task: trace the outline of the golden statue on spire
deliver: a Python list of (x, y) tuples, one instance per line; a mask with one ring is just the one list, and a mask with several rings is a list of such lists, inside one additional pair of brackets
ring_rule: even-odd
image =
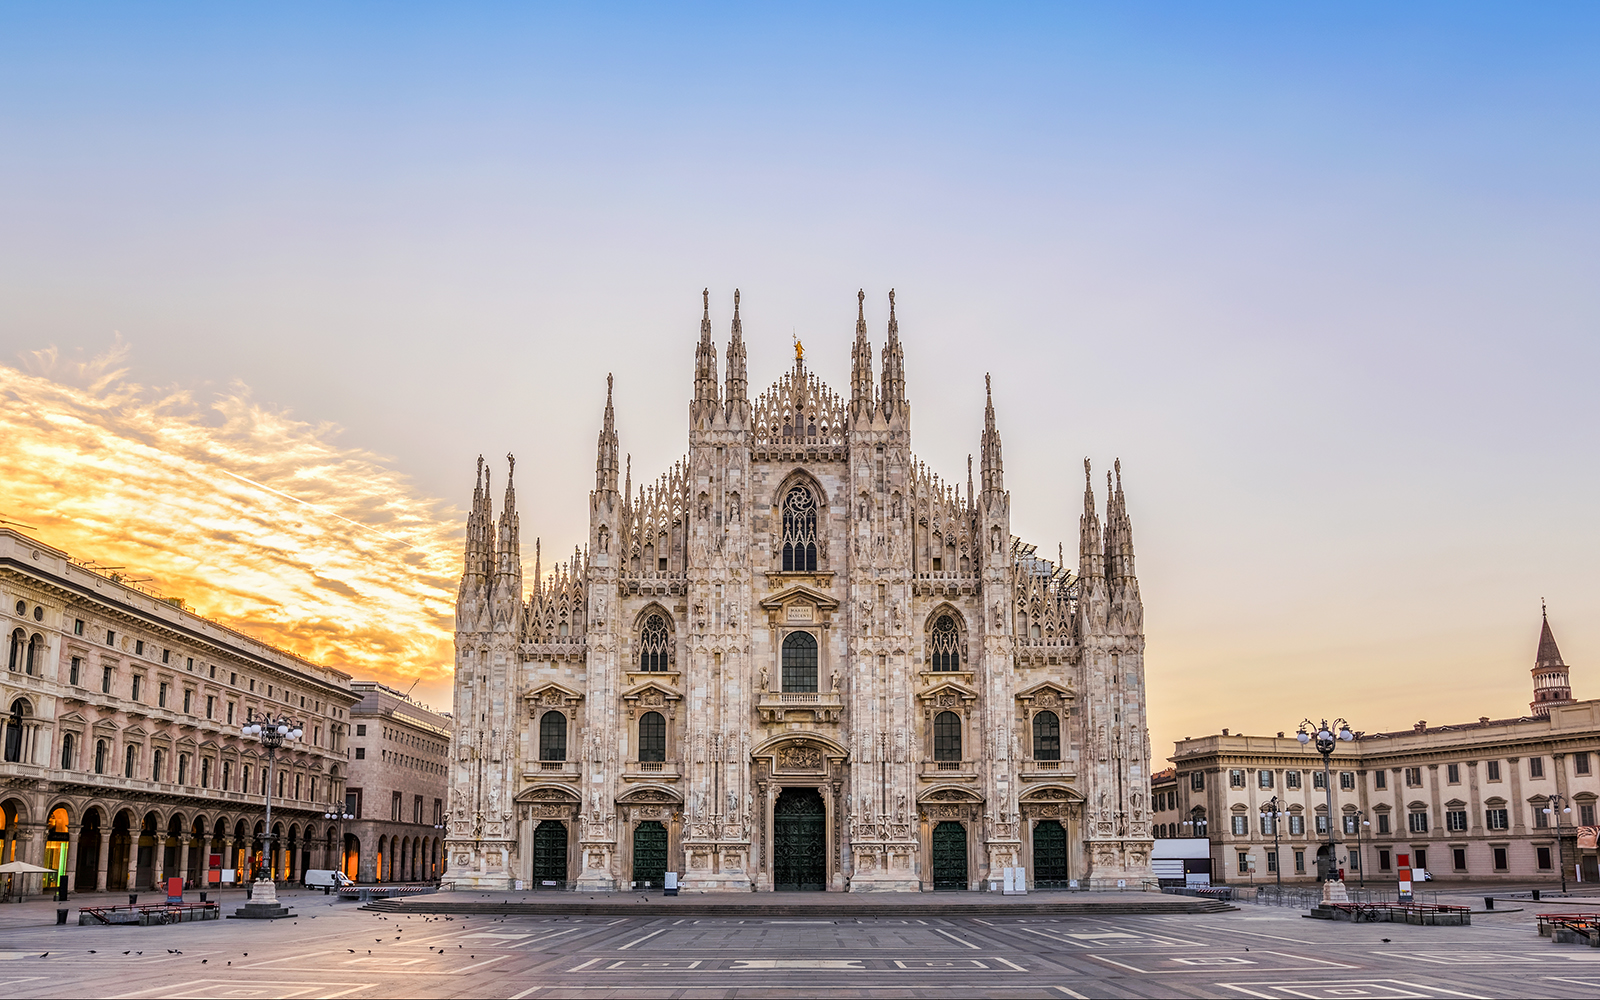
[(794, 339), (795, 358), (798, 363), (803, 361), (803, 353), (804, 351), (803, 344), (796, 335)]

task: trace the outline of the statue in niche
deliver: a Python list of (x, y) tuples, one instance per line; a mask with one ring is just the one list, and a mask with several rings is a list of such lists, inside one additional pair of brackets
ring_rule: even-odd
[(769, 678), (767, 667), (762, 667), (759, 673), (758, 684), (758, 691), (765, 692), (768, 690)]
[(830, 685), (830, 689), (834, 692), (838, 692), (840, 680), (838, 671), (836, 671), (831, 674)]

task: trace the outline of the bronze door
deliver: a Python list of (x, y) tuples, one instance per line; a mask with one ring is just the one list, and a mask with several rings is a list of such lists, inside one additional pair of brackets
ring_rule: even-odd
[(633, 842), (633, 880), (638, 884), (637, 888), (658, 888), (664, 885), (664, 876), (667, 866), (667, 832), (663, 825), (656, 821), (643, 821), (635, 828)]
[(937, 824), (932, 835), (934, 888), (938, 890), (945, 889), (957, 889), (964, 890), (968, 888), (967, 869), (967, 839), (964, 825), (958, 822), (946, 821)]
[(823, 891), (826, 884), (826, 846), (825, 807), (817, 789), (787, 789), (781, 793), (774, 807), (774, 888), (779, 891)]
[(1046, 820), (1038, 822), (1033, 831), (1033, 879), (1035, 888), (1068, 888), (1070, 875), (1068, 870), (1066, 833), (1061, 823), (1055, 820)]
[(539, 823), (534, 832), (533, 855), (533, 871), (534, 889), (547, 888), (561, 888), (567, 880), (568, 860), (568, 832), (564, 823), (547, 820)]

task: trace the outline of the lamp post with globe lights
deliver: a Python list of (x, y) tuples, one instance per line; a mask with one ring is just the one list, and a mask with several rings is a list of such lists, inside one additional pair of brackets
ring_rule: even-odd
[(1328, 841), (1327, 848), (1327, 882), (1337, 881), (1334, 830), (1334, 813), (1331, 776), (1331, 756), (1339, 741), (1348, 742), (1354, 740), (1355, 736), (1344, 718), (1335, 719), (1331, 724), (1325, 719), (1318, 723), (1307, 718), (1300, 724), (1296, 737), (1303, 746), (1315, 742), (1315, 749), (1321, 754), (1324, 762), (1324, 783), (1326, 796)]
[(1273, 865), (1277, 878), (1277, 885), (1280, 892), (1282, 884), (1282, 864), (1280, 838), (1280, 824), (1282, 819), (1286, 814), (1283, 810), (1283, 804), (1275, 794), (1270, 801), (1263, 805), (1261, 816), (1263, 820), (1270, 818), (1274, 840)]
[(1541, 811), (1554, 819), (1556, 850), (1556, 864), (1561, 873), (1562, 885), (1562, 892), (1567, 893), (1567, 884), (1561, 837), (1561, 814), (1571, 814), (1571, 807), (1565, 796), (1559, 793), (1548, 795), (1547, 804)]
[(259, 738), (267, 753), (268, 769), (265, 798), (265, 825), (263, 839), (266, 854), (269, 877), (266, 881), (272, 882), (276, 874), (273, 849), (272, 804), (272, 795), (275, 778), (275, 760), (277, 751), (286, 744), (299, 740), (304, 734), (300, 724), (284, 714), (274, 718), (269, 714), (255, 715), (254, 710), (249, 710), (241, 731), (243, 736)]
[(329, 806), (323, 817), (330, 822), (337, 821), (339, 825), (339, 842), (340, 872), (348, 878), (348, 845), (345, 839), (345, 832), (344, 823), (356, 818), (354, 814), (348, 812), (343, 808), (335, 804)]

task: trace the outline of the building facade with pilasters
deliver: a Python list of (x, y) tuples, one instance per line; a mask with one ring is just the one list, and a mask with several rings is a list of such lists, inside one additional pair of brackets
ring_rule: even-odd
[(1321, 755), (1289, 734), (1261, 737), (1228, 732), (1177, 742), (1172, 758), (1175, 774), (1158, 791), (1157, 836), (1208, 838), (1215, 881), (1312, 881), (1331, 867), (1348, 881), (1395, 881), (1401, 855), (1443, 884), (1455, 880), (1523, 882), (1534, 880), (1600, 882), (1600, 701), (1573, 700), (1568, 674), (1549, 622), (1544, 619), (1532, 670), (1534, 697), (1526, 716), (1436, 726), (1423, 721), (1398, 732), (1358, 732), (1355, 741), (1337, 743), (1326, 779)]
[[(0, 672), (0, 702), (5, 708), (3, 761), (0, 765), (0, 857), (50, 867), (47, 886), (63, 882), (76, 891), (151, 889), (175, 875), (196, 886), (208, 884), (211, 870), (270, 871), (287, 880), (309, 867), (339, 867), (337, 830), (322, 817), (344, 797), (345, 737), (349, 711), (361, 697), (351, 692), (348, 674), (297, 657), (192, 613), (178, 599), (162, 597), (18, 532), (0, 528), (0, 626), (4, 629), (6, 669)], [(288, 714), (303, 721), (305, 738), (280, 750), (270, 771), (261, 743), (239, 733), (250, 712)], [(266, 851), (264, 806), (270, 783), (273, 800), (272, 857)]]
[(1142, 606), (1119, 467), (1100, 510), (1086, 460), (1076, 568), (1046, 559), (1012, 533), (995, 402), (988, 400), (964, 491), (917, 460), (911, 448), (911, 409), (892, 293), (879, 374), (860, 296), (847, 397), (833, 392), (808, 368), (798, 343), (791, 369), (752, 401), (736, 292), (725, 371), (719, 371), (707, 299), (695, 354), (686, 457), (637, 490), (620, 446), (608, 380), (586, 544), (547, 573), (536, 542), (531, 587), (525, 584), (512, 465), (496, 519), (489, 474), (479, 462), (458, 601), (447, 883), (462, 887), (658, 885), (669, 870), (694, 889), (922, 890), (987, 888), (1016, 868), (1034, 885), (1105, 884), (1148, 878), (1151, 842)]

